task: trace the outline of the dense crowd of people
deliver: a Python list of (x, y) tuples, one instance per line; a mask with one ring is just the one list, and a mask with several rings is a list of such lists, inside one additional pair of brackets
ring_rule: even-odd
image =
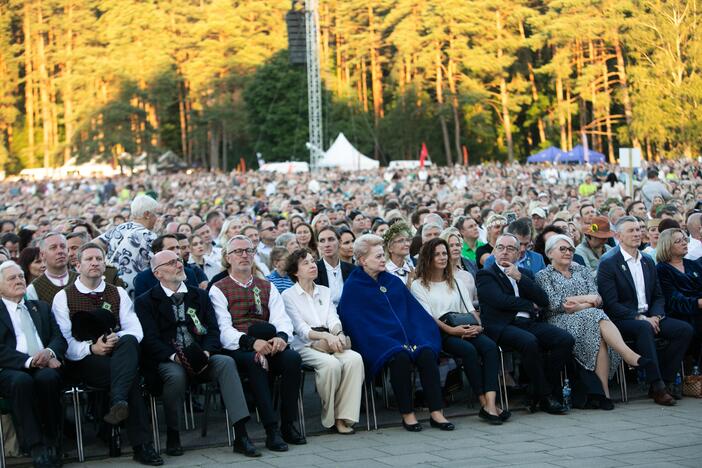
[[(60, 466), (60, 392), (65, 386), (82, 384), (108, 392), (103, 418), (106, 425), (124, 425), (137, 462), (151, 466), (165, 463), (154, 447), (143, 396), (144, 389), (164, 402), (167, 456), (183, 455), (179, 426), (189, 384), (215, 382), (235, 434), (234, 451), (253, 458), (262, 454), (246, 433), (251, 421), (246, 395), (249, 391), (266, 433), (265, 448), (278, 452), (307, 441), (298, 423), (298, 391), (303, 367), (314, 371), (323, 427), (350, 435), (359, 419), (363, 383), (388, 378), (404, 429), (416, 433), (423, 428), (415, 413), (418, 404), (429, 409), (429, 426), (448, 432), (455, 427), (445, 416), (440, 364), (450, 358), (463, 373), (480, 403), (479, 419), (501, 426), (513, 415), (497, 401), (499, 352), (513, 353), (509, 379), (527, 389), (529, 410), (565, 414), (572, 404), (562, 391), (562, 371), (582, 390), (581, 408), (613, 410), (609, 382), (622, 361), (644, 378), (654, 403), (670, 406), (683, 396), (675, 382), (678, 374), (699, 364), (702, 323), (702, 164), (692, 161), (671, 161), (630, 172), (611, 166), (532, 166), (485, 164), (481, 166), (344, 173), (332, 170), (300, 174), (200, 172), (101, 179), (4, 182), (0, 187), (0, 396), (10, 401), (21, 448), (40, 467)], [(280, 381), (279, 412), (274, 405), (273, 380)], [(415, 398), (415, 374), (421, 384), (422, 402)]]

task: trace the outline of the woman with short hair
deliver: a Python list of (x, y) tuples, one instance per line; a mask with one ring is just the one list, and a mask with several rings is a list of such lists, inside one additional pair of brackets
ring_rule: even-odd
[(437, 362), (441, 346), (439, 331), (435, 323), (398, 277), (385, 271), (386, 261), (382, 238), (370, 233), (359, 237), (354, 244), (354, 255), (360, 268), (355, 269), (346, 281), (339, 306), (339, 316), (346, 331), (353, 341), (353, 346), (362, 356), (366, 365), (366, 375), (371, 378), (388, 367), (392, 386), (402, 418), (403, 427), (411, 433), (423, 430), (417, 419), (413, 408), (411, 374), (415, 366), (418, 370), (426, 402), (429, 409), (431, 426), (444, 430), (453, 430), (454, 426), (443, 415), (443, 399)]

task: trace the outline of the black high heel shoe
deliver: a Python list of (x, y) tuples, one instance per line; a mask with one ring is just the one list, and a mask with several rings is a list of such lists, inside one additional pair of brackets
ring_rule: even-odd
[(430, 426), (434, 428), (437, 428), (443, 431), (453, 431), (455, 428), (454, 424), (450, 422), (445, 422), (441, 423), (436, 421), (432, 418), (430, 416)]
[(419, 422), (412, 424), (407, 424), (403, 418), (402, 423), (404, 429), (410, 432), (418, 432), (422, 431), (422, 427), (420, 423)]

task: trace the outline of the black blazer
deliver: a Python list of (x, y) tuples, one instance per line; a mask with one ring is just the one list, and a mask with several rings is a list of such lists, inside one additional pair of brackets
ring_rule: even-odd
[[(25, 302), (43, 345), (53, 351), (59, 361), (63, 360), (67, 345), (53, 314), (48, 304), (42, 301), (27, 300)], [(4, 302), (0, 301), (0, 369), (6, 368), (11, 369), (22, 369), (30, 355), (16, 351), (16, 336), (9, 313)]]
[[(171, 300), (165, 293), (159, 283), (135, 299), (135, 311), (142, 325), (144, 336), (141, 343), (143, 351), (142, 356), (144, 366), (154, 368), (160, 363), (169, 361), (171, 355), (177, 352), (172, 344), (176, 337), (177, 325), (174, 314)], [(220, 335), (214, 310), (208, 295), (204, 290), (187, 286), (188, 290), (184, 297), (185, 311), (193, 307), (200, 322), (207, 330), (206, 335), (198, 335), (192, 331), (196, 328), (192, 319), (186, 312), (186, 321), (194, 339), (203, 349), (211, 354), (218, 352), (221, 348)]]
[(534, 313), (534, 305), (544, 308), (548, 307), (549, 301), (546, 293), (534, 280), (530, 271), (519, 267), (522, 277), (517, 283), (520, 297), (515, 296), (513, 288), (508, 278), (499, 268), (496, 263), (486, 268), (479, 270), (476, 276), (476, 281), (482, 321), (485, 327), (486, 333), (495, 341), (499, 340), (502, 330), (514, 320), (518, 312)]
[[(598, 267), (597, 278), (598, 291), (603, 301), (603, 308), (606, 314), (613, 320), (635, 319), (638, 312), (638, 301), (633, 277), (621, 252), (621, 248), (619, 246), (609, 251), (601, 260)], [(651, 316), (665, 316), (665, 300), (658, 280), (656, 268), (653, 261), (648, 255), (639, 253), (642, 257), (641, 261), (645, 285), (648, 308), (646, 315)]]
[[(320, 258), (320, 260), (316, 262), (318, 270), (318, 275), (315, 281), (316, 284), (324, 286), (329, 288), (329, 282), (326, 268), (324, 264), (324, 260)], [(351, 264), (346, 262), (340, 261), (340, 264), (342, 276), (342, 281), (345, 282), (352, 271), (355, 267)]]
[(685, 273), (681, 272), (667, 262), (660, 262), (656, 264), (656, 269), (661, 287), (665, 300), (667, 312), (674, 316), (688, 319), (700, 314), (700, 309), (698, 305), (698, 299), (702, 297), (702, 264), (688, 259), (683, 259), (683, 264), (685, 269)]

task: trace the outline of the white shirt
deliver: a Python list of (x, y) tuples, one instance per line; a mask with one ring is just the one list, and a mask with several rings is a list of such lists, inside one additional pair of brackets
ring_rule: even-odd
[[(514, 293), (516, 297), (520, 297), (518, 286), (516, 280), (505, 273), (505, 269), (500, 265), (496, 264), (499, 269), (505, 274), (513, 287)], [(530, 318), (531, 318), (531, 316), (528, 312), (524, 311), (525, 312), (518, 312), (515, 317)]]
[[(66, 359), (74, 361), (78, 361), (91, 354), (90, 349), (91, 341), (78, 341), (73, 337), (72, 330), (72, 324), (69, 313), (66, 294), (64, 289), (55, 296), (52, 307), (52, 311), (64, 337), (68, 345), (66, 355)], [(127, 335), (133, 335), (139, 343), (143, 338), (143, 330), (140, 322), (134, 310), (132, 302), (127, 292), (123, 288), (118, 287), (120, 302), (119, 318), (120, 322), (120, 330), (116, 334), (120, 337)], [(105, 290), (105, 281), (101, 280), (100, 284), (93, 291), (84, 285), (79, 278), (75, 280), (75, 285), (79, 292), (83, 294), (88, 294), (93, 292), (100, 293)]]
[(391, 260), (387, 260), (386, 265), (386, 271), (400, 278), (405, 285), (407, 285), (408, 275), (411, 270), (411, 267), (407, 259), (401, 267), (396, 265)]
[(257, 267), (261, 272), (263, 276), (267, 276), (271, 273), (270, 270), (266, 264), (262, 257), (259, 253), (256, 253), (254, 257), (254, 261)]
[[(64, 287), (67, 285), (69, 277), (69, 273), (67, 269), (66, 274), (59, 277), (54, 277), (49, 275), (45, 273), (46, 278), (53, 284), (60, 287)], [(38, 295), (35, 288), (33, 284), (27, 286), (26, 294), (26, 298), (29, 300), (39, 300)]]
[(328, 288), (330, 291), (332, 301), (336, 307), (339, 303), (344, 285), (340, 261), (338, 261), (337, 266), (333, 267), (327, 263), (325, 259), (322, 260), (325, 267), (328, 279)]
[[(223, 348), (230, 350), (235, 350), (239, 349), (239, 339), (245, 334), (233, 327), (231, 314), (229, 313), (227, 300), (223, 293), (217, 286), (213, 285), (210, 290), (209, 295), (213, 305), (220, 331), (220, 340)], [(268, 306), (269, 312), (269, 323), (275, 326), (277, 332), (285, 332), (288, 336), (288, 342), (293, 335), (293, 325), (289, 317), (285, 311), (285, 306), (281, 296), (276, 287), (272, 283), (271, 286)], [(242, 284), (232, 278), (238, 284)]]
[[(441, 316), (449, 312), (471, 312), (474, 310), (469, 292), (460, 282), (455, 283), (452, 289), (448, 287), (447, 281), (437, 282), (431, 282), (429, 288), (425, 287), (421, 280), (417, 279), (411, 285), (411, 292), (424, 308), (433, 318), (438, 320)], [(461, 294), (465, 303), (465, 307), (461, 299)], [(456, 284), (460, 290), (456, 289)]]
[(688, 253), (684, 258), (691, 260), (696, 260), (702, 257), (702, 241), (689, 237)]
[(341, 323), (332, 300), (329, 288), (315, 284), (312, 296), (305, 292), (298, 282), (297, 284), (283, 292), (282, 296), (285, 305), (285, 309), (293, 324), (295, 332), (291, 345), (296, 350), (310, 345), (309, 333), (313, 327), (324, 327), (331, 331), (338, 326), (340, 330)]
[[(22, 330), (20, 316), (17, 310), (19, 303), (6, 299), (3, 296), (2, 300), (8, 312), (13, 326), (16, 339), (16, 351), (27, 354), (27, 338)], [(29, 368), (33, 357), (31, 355), (26, 361), (24, 365), (25, 368)], [(44, 346), (41, 339), (35, 325), (35, 335), (39, 343)], [(20, 301), (22, 304), (24, 301)]]
[(630, 271), (635, 285), (639, 312), (645, 312), (648, 308), (646, 296), (645, 282), (641, 260), (642, 258), (641, 254), (637, 252), (636, 258), (633, 257), (621, 247), (620, 250), (625, 260)]
[(222, 262), (221, 248), (213, 247), (209, 254), (205, 254), (203, 257), (204, 263), (202, 268), (209, 281), (215, 276), (223, 271)]

